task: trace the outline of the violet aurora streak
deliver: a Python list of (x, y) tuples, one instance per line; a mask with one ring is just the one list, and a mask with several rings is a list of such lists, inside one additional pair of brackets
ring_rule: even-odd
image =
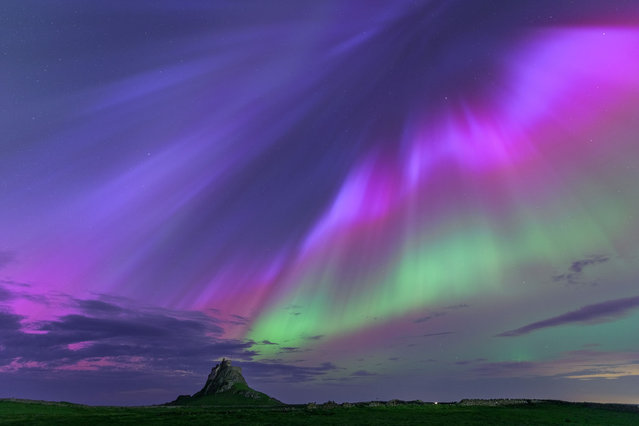
[(635, 1), (464, 0), (384, 1), (207, 1), (147, 0), (110, 2), (6, 0), (0, 10), (0, 397), (59, 399), (96, 404), (156, 404), (196, 390), (214, 362), (225, 355), (242, 367), (250, 385), (287, 402), (382, 399), (453, 400), (470, 397), (526, 397), (638, 403), (639, 399), (639, 139), (639, 10)]

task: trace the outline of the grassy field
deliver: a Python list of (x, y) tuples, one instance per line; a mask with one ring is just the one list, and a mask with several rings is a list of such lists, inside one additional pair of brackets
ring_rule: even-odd
[(486, 405), (438, 404), (408, 404), (371, 406), (367, 404), (338, 405), (332, 404), (267, 407), (209, 406), (96, 407), (63, 403), (11, 400), (0, 400), (0, 424), (7, 425), (111, 425), (115, 424), (156, 425), (195, 425), (204, 424), (227, 425), (327, 425), (331, 424), (354, 425), (418, 424), (433, 425), (484, 425), (488, 424), (527, 425), (547, 425), (568, 424), (591, 425), (639, 425), (639, 410), (634, 406), (618, 406), (595, 404), (576, 404), (557, 402), (541, 402), (533, 404), (486, 406)]

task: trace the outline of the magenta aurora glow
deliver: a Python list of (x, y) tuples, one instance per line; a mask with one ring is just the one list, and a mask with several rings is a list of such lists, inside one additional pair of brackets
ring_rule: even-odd
[(445, 1), (113, 1), (109, 2), (10, 0), (0, 5), (0, 126), (0, 397), (59, 399), (96, 404), (160, 403), (196, 390), (214, 362), (225, 355), (241, 366), (251, 386), (287, 402), (382, 399), (454, 400), (471, 397), (526, 397), (638, 403), (639, 391), (639, 11), (635, 1)]

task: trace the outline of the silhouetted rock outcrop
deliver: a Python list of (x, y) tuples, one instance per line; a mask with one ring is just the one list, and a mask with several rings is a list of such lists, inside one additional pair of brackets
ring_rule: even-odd
[(281, 403), (265, 394), (251, 389), (244, 378), (240, 367), (231, 366), (231, 361), (223, 358), (221, 362), (212, 369), (203, 388), (192, 396), (186, 395), (181, 395), (175, 400), (166, 405), (279, 405)]
[(221, 362), (212, 369), (202, 390), (193, 395), (195, 397), (214, 394), (228, 391), (233, 389), (237, 385), (248, 388), (248, 384), (242, 375), (241, 367), (237, 367), (231, 366), (231, 361), (223, 358)]

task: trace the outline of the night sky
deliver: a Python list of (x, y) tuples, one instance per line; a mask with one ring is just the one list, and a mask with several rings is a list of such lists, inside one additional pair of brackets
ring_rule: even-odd
[(285, 0), (109, 0), (3, 0), (0, 5), (0, 397), (60, 400), (94, 404), (157, 404), (200, 389), (211, 367), (224, 355), (241, 367), (250, 385), (288, 403), (390, 399), (455, 400), (471, 397), (522, 397), (638, 403), (639, 399), (639, 12), (636, 0), (337, 0), (315, 1)]

